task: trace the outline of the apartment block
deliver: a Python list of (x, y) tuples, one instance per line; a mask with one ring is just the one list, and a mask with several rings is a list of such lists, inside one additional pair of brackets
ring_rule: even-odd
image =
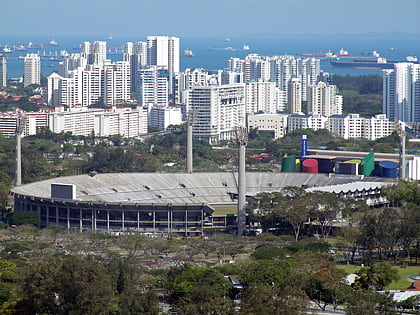
[(287, 131), (288, 122), (288, 118), (289, 114), (267, 113), (262, 112), (258, 113), (247, 113), (247, 126), (248, 130), (252, 129), (256, 129), (260, 131), (266, 131), (273, 132), (274, 136), (274, 139), (283, 138)]
[(208, 86), (206, 87), (194, 87), (191, 91), (190, 97), (188, 101), (188, 108), (194, 112), (195, 118), (193, 125), (193, 136), (201, 140), (207, 141), (211, 144), (219, 143), (220, 141), (233, 139), (235, 127), (245, 127), (246, 123), (246, 88), (245, 84), (236, 84), (234, 85)]

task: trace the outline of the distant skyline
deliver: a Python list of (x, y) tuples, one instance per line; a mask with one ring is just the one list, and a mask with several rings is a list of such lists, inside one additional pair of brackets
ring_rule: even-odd
[(118, 37), (128, 36), (141, 37), (148, 35), (167, 35), (183, 37), (211, 37), (252, 36), (264, 34), (280, 34), (299, 35), (310, 34), (327, 35), (379, 33), (389, 33), (420, 34), (420, 20), (417, 15), (420, 10), (420, 0), (353, 0), (349, 1), (313, 0), (150, 0), (76, 0), (66, 1), (44, 0), (20, 0), (16, 1), (2, 1), (2, 16), (0, 20), (0, 34), (4, 36), (50, 36), (51, 38), (63, 36), (105, 36), (111, 34)]

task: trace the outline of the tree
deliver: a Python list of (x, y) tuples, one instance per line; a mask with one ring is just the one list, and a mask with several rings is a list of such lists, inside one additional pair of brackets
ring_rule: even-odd
[(33, 225), (38, 226), (39, 222), (39, 215), (37, 211), (20, 211), (18, 212), (14, 212), (7, 215), (7, 219), (9, 224), (14, 225), (24, 225), (29, 224)]
[(251, 257), (257, 260), (265, 260), (278, 259), (283, 257), (285, 253), (283, 249), (279, 247), (272, 244), (263, 244), (258, 246), (257, 246), (253, 253), (252, 252)]
[(370, 289), (366, 290), (357, 290), (352, 292), (348, 296), (347, 301), (347, 305), (345, 309), (346, 315), (358, 315), (362, 314), (367, 315), (373, 315), (377, 314), (386, 315), (396, 315), (397, 313), (395, 310), (395, 303), (389, 295), (382, 294)]
[(159, 301), (155, 293), (150, 290), (146, 292), (135, 292), (137, 291), (124, 292), (119, 298), (119, 307), (118, 314), (125, 315), (137, 314), (152, 315), (156, 315), (161, 314), (159, 307)]
[[(180, 267), (176, 267), (171, 269), (168, 274), (168, 279), (164, 286), (170, 293), (170, 300), (180, 309), (192, 307), (190, 305), (195, 305), (195, 311), (201, 313), (204, 311), (203, 307), (215, 300), (220, 301), (219, 299), (226, 296), (231, 285), (229, 281), (217, 270), (200, 267), (194, 267), (188, 264), (186, 264)], [(210, 314), (208, 311), (206, 314)]]
[(411, 204), (400, 208), (400, 226), (398, 227), (397, 238), (402, 245), (409, 259), (411, 258), (411, 250), (414, 245), (420, 238), (420, 206)]
[(106, 270), (102, 264), (76, 256), (66, 256), (57, 255), (50, 257), (46, 257), (41, 263), (28, 265), (25, 270), (20, 288), (22, 299), (17, 307), (19, 312), (27, 314), (41, 313), (44, 314), (61, 314), (76, 313), (95, 314), (106, 313), (112, 309), (114, 297), (112, 287), (111, 280)]
[(1, 217), (5, 214), (8, 203), (9, 198), (9, 194), (8, 193), (11, 187), (13, 182), (10, 176), (9, 176), (5, 173), (1, 171), (0, 172), (0, 205)]
[(304, 189), (299, 187), (284, 187), (281, 191), (284, 197), (283, 201), (279, 205), (277, 209), (278, 215), (285, 221), (291, 224), (293, 228), (295, 236), (295, 240), (298, 241), (301, 229), (304, 224), (308, 220), (311, 206), (308, 202), (310, 202), (307, 197), (311, 195), (306, 194)]
[[(16, 265), (12, 262), (5, 259), (0, 259), (0, 307), (6, 302), (10, 300), (12, 296), (12, 292), (14, 288), (16, 280)], [(0, 311), (1, 314), (1, 308)]]
[(247, 288), (241, 296), (242, 305), (241, 308), (241, 314), (245, 314), (249, 315), (254, 314), (265, 314), (294, 315), (303, 314), (307, 308), (308, 300), (306, 294), (298, 288), (290, 286), (284, 288), (276, 286), (256, 284)]
[(342, 209), (346, 209), (345, 204), (345, 200), (337, 196), (333, 193), (314, 191), (316, 192), (308, 193), (308, 204), (311, 205), (310, 214), (314, 221), (315, 225), (318, 226), (322, 239), (326, 241), (331, 231), (333, 222), (337, 219), (337, 216)]
[(386, 286), (387, 286), (393, 282), (399, 280), (400, 276), (398, 275), (398, 271), (392, 267), (389, 263), (384, 262), (375, 264), (370, 267), (363, 267), (356, 273), (359, 277), (355, 281), (353, 284), (353, 288), (367, 290), (372, 287), (374, 287), (379, 290), (384, 290)]
[(310, 299), (316, 303), (324, 311), (326, 307), (329, 304), (333, 305), (334, 310), (344, 301), (345, 295), (349, 288), (344, 279), (346, 274), (343, 269), (338, 269), (331, 261), (324, 261), (317, 272), (309, 276), (308, 285), (306, 291)]
[(420, 205), (420, 181), (410, 182), (402, 180), (399, 180), (396, 185), (390, 185), (384, 188), (382, 192), (390, 203), (391, 205), (398, 206), (409, 203), (414, 203), (412, 204)]
[(290, 263), (284, 260), (257, 260), (259, 261), (254, 261), (245, 266), (239, 275), (239, 280), (243, 286), (248, 287), (257, 284), (268, 285), (285, 286), (290, 279), (292, 272)]

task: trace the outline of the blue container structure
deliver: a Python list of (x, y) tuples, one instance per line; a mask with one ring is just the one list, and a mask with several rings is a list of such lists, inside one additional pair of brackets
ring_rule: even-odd
[(387, 178), (398, 178), (398, 164), (392, 161), (381, 161), (379, 164), (381, 172), (381, 176)]

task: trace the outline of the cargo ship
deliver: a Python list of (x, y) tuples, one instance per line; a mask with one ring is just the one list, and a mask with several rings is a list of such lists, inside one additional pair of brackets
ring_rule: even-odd
[(184, 52), (184, 54), (180, 56), (183, 57), (195, 57), (194, 52), (193, 54), (192, 50), (188, 49), (185, 49)]
[(331, 65), (336, 68), (342, 68), (365, 69), (393, 69), (395, 63), (407, 62), (414, 63), (418, 63), (417, 57), (412, 56), (408, 56), (405, 60), (388, 60), (384, 57), (380, 56), (376, 51), (369, 53), (365, 53), (360, 56), (341, 56), (330, 60)]

